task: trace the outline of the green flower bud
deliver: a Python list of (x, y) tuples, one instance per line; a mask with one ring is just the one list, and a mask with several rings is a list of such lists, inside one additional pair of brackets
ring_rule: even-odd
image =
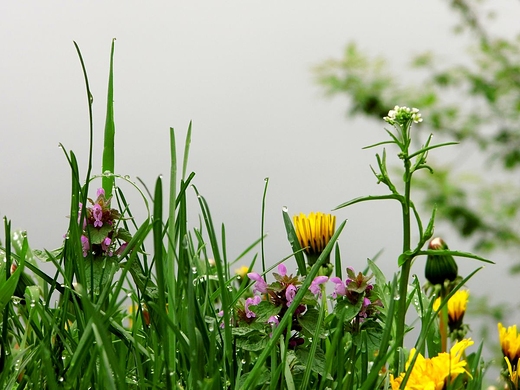
[[(445, 280), (454, 281), (458, 274), (458, 267), (452, 255), (443, 254), (435, 255), (431, 254), (427, 256), (425, 271), (425, 278), (432, 284), (443, 284)], [(448, 250), (448, 246), (441, 238), (437, 237), (430, 241), (428, 249), (435, 251), (444, 251)]]

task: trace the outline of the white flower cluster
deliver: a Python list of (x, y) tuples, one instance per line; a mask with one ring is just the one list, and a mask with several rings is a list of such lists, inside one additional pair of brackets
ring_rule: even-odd
[(403, 124), (403, 125), (411, 119), (415, 123), (419, 123), (423, 120), (417, 108), (401, 107), (396, 105), (393, 110), (390, 110), (387, 116), (383, 118), (385, 121), (393, 125), (396, 123)]

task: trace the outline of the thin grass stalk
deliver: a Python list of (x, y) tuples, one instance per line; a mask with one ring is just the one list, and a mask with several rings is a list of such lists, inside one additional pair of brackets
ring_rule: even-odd
[(264, 227), (265, 229), (265, 206), (267, 190), (269, 181), (270, 180), (267, 176), (264, 180), (265, 184), (264, 185), (264, 189), (262, 198), (261, 215), (261, 254), (262, 266), (262, 270), (264, 281), (266, 281), (265, 270), (266, 272), (265, 259), (264, 242), (265, 232)]
[(102, 160), (102, 170), (103, 174), (102, 181), (102, 186), (105, 192), (105, 195), (108, 200), (112, 196), (112, 192), (114, 185), (114, 177), (111, 175), (107, 175), (104, 173), (114, 173), (115, 165), (115, 133), (114, 110), (113, 79), (113, 66), (115, 42), (115, 38), (113, 38), (111, 46), (110, 63), (108, 84), (106, 116), (104, 138), (104, 144)]
[(194, 186), (202, 212), (210, 242), (211, 248), (215, 261), (220, 289), (223, 310), (224, 314), (223, 319), (225, 325), (224, 330), (224, 336), (223, 353), (225, 357), (225, 362), (224, 366), (225, 372), (225, 379), (229, 379), (231, 388), (235, 387), (235, 363), (233, 343), (233, 339), (230, 327), (230, 310), (232, 306), (232, 299), (230, 298), (228, 289), (223, 287), (226, 285), (225, 280), (225, 273), (220, 253), (213, 223), (209, 209), (205, 199), (200, 195)]
[[(177, 283), (175, 274), (176, 270), (175, 259), (176, 261), (176, 233), (175, 228), (176, 224), (175, 215), (177, 195), (177, 163), (175, 133), (174, 129), (170, 127), (170, 157), (171, 161), (170, 176), (170, 186), (168, 216), (168, 232), (167, 236), (168, 248), (168, 254), (167, 259), (168, 263), (167, 270), (168, 280), (167, 278), (168, 292), (168, 302), (171, 302), (171, 307), (169, 308), (168, 315), (172, 323), (177, 324), (177, 309), (173, 303), (176, 302)], [(177, 370), (176, 348), (170, 349), (169, 360), (172, 366), (173, 378), (173, 382), (176, 383), (178, 375)], [(175, 333), (168, 328), (172, 341), (172, 345), (176, 345), (177, 341)]]

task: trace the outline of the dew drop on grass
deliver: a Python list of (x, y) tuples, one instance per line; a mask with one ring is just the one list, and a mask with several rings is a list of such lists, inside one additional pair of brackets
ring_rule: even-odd
[(242, 365), (245, 365), (246, 364), (246, 360), (244, 359), (242, 359), (241, 362)]
[(195, 274), (197, 273), (197, 267), (192, 267), (192, 273)]
[(401, 298), (400, 297), (399, 295), (395, 295), (393, 299), (396, 301), (397, 301)]
[(130, 176), (128, 175), (124, 175), (124, 179), (129, 180), (130, 178)]
[(107, 170), (103, 172), (103, 176), (109, 176), (111, 175), (111, 171), (109, 170)]
[(283, 206), (282, 209), (283, 212), (287, 213), (288, 211), (288, 207), (287, 206)]
[(62, 378), (61, 376), (58, 380), (60, 381), (58, 382), (63, 382), (64, 380), (63, 376)]

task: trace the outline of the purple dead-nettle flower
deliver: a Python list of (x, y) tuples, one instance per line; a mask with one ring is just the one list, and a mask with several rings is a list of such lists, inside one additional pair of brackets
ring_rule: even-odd
[(262, 276), (255, 272), (252, 272), (247, 274), (248, 278), (256, 282), (253, 289), (253, 293), (256, 292), (263, 293), (267, 293), (267, 284), (262, 277)]
[(267, 321), (267, 323), (272, 325), (273, 327), (279, 325), (279, 320), (277, 316), (271, 316)]
[(251, 298), (247, 298), (245, 302), (245, 307), (246, 317), (248, 318), (252, 318), (256, 317), (256, 314), (248, 308), (250, 307), (248, 306), (254, 306), (258, 305), (261, 301), (261, 297), (259, 296), (255, 296)]
[(296, 295), (297, 289), (293, 284), (289, 284), (291, 285), (287, 286), (286, 291), (285, 293), (287, 302), (287, 306), (291, 306), (290, 305), (294, 299), (295, 295)]
[(81, 241), (83, 253), (83, 256), (86, 257), (90, 248), (90, 246), (88, 238), (84, 235), (81, 236)]
[(109, 250), (111, 243), (111, 239), (108, 237), (107, 237), (101, 242), (101, 246), (104, 252), (107, 252), (108, 256), (112, 256), (113, 254), (113, 252)]
[(321, 295), (321, 288), (320, 286), (328, 281), (328, 277), (326, 276), (317, 276), (312, 282), (309, 288), (310, 291), (315, 295)]
[(96, 194), (98, 198), (101, 196), (103, 196), (104, 198), (105, 194), (105, 190), (102, 188), (100, 188), (97, 190), (97, 194)]
[(95, 204), (92, 209), (92, 214), (95, 220), (93, 226), (96, 227), (102, 227), (103, 223), (102, 221), (103, 213), (102, 207), (98, 204)]
[(119, 255), (124, 251), (128, 244), (128, 243), (124, 242), (126, 243), (124, 243), (116, 250), (116, 254)]
[(287, 269), (285, 265), (283, 264), (279, 264), (278, 267), (279, 274), (282, 276), (286, 276), (287, 272)]
[(330, 280), (331, 282), (335, 283), (335, 288), (332, 294), (332, 296), (334, 299), (338, 296), (345, 296), (346, 294), (346, 286), (342, 280), (338, 277), (331, 277)]

